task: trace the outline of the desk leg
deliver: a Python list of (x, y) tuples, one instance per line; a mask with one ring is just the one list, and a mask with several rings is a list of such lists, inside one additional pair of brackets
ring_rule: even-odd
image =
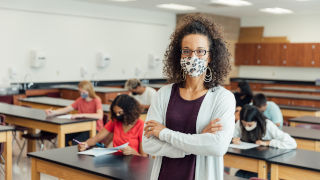
[(275, 164), (271, 164), (271, 180), (279, 180), (279, 166)]
[[(36, 152), (36, 141), (34, 140), (28, 140), (27, 145), (28, 145), (27, 150), (27, 152)], [(36, 133), (36, 129), (28, 129), (28, 133), (36, 134), (34, 133)]]
[(316, 141), (315, 144), (315, 151), (320, 152), (320, 141)]
[(258, 164), (259, 162), (258, 177), (258, 178), (265, 179), (267, 179), (267, 163), (265, 161), (259, 160)]
[(292, 127), (296, 127), (296, 123), (294, 122), (290, 122), (290, 126)]
[(12, 133), (13, 132), (9, 131), (7, 132), (6, 133), (6, 139), (4, 151), (5, 165), (5, 179), (7, 180), (11, 180), (12, 178)]
[(31, 158), (31, 177), (32, 175), (31, 180), (40, 180), (40, 172), (37, 171), (37, 160), (33, 158)]
[(96, 121), (92, 121), (92, 127), (90, 131), (90, 137), (94, 137), (96, 134)]
[(58, 148), (64, 148), (65, 146), (65, 133), (63, 131), (59, 131), (58, 134)]

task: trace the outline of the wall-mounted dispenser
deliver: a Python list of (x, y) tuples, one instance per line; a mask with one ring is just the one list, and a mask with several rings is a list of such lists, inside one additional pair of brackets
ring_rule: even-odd
[(32, 52), (31, 50), (31, 65), (30, 63), (31, 68), (40, 68), (44, 66), (47, 60), (45, 53), (41, 51), (37, 51), (33, 50)]
[(111, 61), (111, 58), (109, 54), (107, 53), (100, 53), (98, 54), (97, 63), (97, 68), (101, 68), (100, 69), (108, 67)]

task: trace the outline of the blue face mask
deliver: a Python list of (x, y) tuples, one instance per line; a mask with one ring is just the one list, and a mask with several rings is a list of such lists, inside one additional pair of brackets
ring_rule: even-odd
[(88, 97), (88, 93), (82, 93), (80, 94), (83, 99), (86, 99)]

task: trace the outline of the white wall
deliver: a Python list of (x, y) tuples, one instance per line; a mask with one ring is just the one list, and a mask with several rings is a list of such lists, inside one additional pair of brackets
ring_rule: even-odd
[[(175, 14), (148, 11), (139, 9), (110, 6), (103, 4), (87, 3), (83, 1), (49, 0), (2, 0), (0, 3), (0, 59), (1, 64), (0, 69), (0, 84), (6, 84), (11, 81), (23, 81), (26, 74), (31, 74), (25, 81), (44, 82), (69, 81), (76, 81), (84, 79), (107, 80), (115, 80), (126, 79), (131, 77), (148, 78), (162, 78), (162, 64), (155, 69), (148, 69), (148, 54), (152, 53), (162, 60), (166, 48), (169, 42), (169, 38), (175, 27)], [(35, 50), (42, 51), (46, 54), (47, 60), (45, 67), (38, 69), (34, 69), (30, 68), (30, 54), (31, 50)], [(112, 58), (110, 66), (103, 70), (96, 68), (96, 61), (98, 52), (106, 52), (110, 54)], [(16, 77), (10, 80), (8, 76), (8, 70), (11, 66), (17, 74)], [(80, 77), (80, 66), (86, 67), (88, 75), (84, 77)]]
[[(241, 26), (264, 26), (264, 36), (286, 36), (292, 42), (320, 42), (320, 22), (319, 24), (320, 15), (287, 15), (283, 16), (275, 15), (267, 15), (263, 17), (247, 17), (241, 18)], [(272, 67), (240, 66), (239, 71), (239, 77), (261, 78), (272, 79), (278, 79), (301, 80), (314, 80), (320, 77), (320, 68), (304, 68), (282, 67)]]

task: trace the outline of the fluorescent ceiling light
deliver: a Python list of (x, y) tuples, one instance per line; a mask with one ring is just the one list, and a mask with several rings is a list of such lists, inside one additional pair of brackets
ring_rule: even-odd
[(171, 4), (161, 4), (157, 5), (158, 8), (162, 8), (167, 9), (177, 10), (186, 11), (195, 10), (196, 8), (192, 6), (188, 6), (179, 4), (169, 3)]
[(290, 14), (294, 12), (292, 11), (291, 10), (277, 7), (273, 7), (275, 8), (268, 8), (260, 9), (260, 11), (268, 13), (277, 14)]
[(248, 6), (252, 5), (252, 3), (247, 1), (241, 0), (212, 0), (209, 2), (216, 4), (218, 4), (230, 6)]
[(112, 0), (110, 1), (119, 2), (126, 2), (137, 1), (135, 0)]

